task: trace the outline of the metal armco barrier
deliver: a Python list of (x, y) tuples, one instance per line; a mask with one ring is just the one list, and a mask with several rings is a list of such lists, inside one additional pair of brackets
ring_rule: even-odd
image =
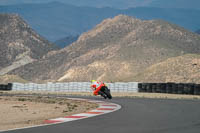
[(138, 91), (141, 92), (156, 93), (160, 93), (177, 94), (185, 94), (196, 95), (200, 95), (200, 84), (188, 83), (138, 83)]
[[(15, 91), (41, 91), (64, 92), (91, 92), (90, 85), (92, 84), (89, 82), (68, 82), (64, 83), (53, 83), (41, 84), (29, 83), (25, 84), (17, 83), (13, 83), (13, 85), (12, 89)], [(138, 92), (138, 83), (136, 82), (126, 82), (128, 83), (121, 82), (117, 82), (115, 83), (106, 83), (106, 84), (111, 91), (112, 92)]]
[(0, 84), (0, 91), (8, 91), (12, 90), (12, 83), (8, 83), (7, 85), (3, 84)]

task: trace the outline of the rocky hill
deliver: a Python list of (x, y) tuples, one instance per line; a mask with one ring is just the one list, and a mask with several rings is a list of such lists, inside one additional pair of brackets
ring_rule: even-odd
[(191, 83), (200, 83), (200, 55), (191, 54), (187, 55), (170, 58), (164, 61), (151, 66), (141, 73), (136, 75), (135, 77), (130, 77), (130, 79), (134, 81), (145, 82), (180, 82)]
[(196, 34), (185, 30), (175, 25), (159, 20), (144, 21), (123, 15), (119, 15), (112, 19), (106, 19), (92, 30), (81, 35), (77, 41), (71, 45), (57, 52), (50, 52), (40, 61), (29, 64), (22, 68), (12, 71), (12, 74), (19, 74), (20, 77), (35, 81), (43, 80), (47, 81), (51, 80), (56, 81), (88, 81), (92, 79), (95, 79), (107, 81), (121, 81), (130, 77), (132, 77), (142, 72), (149, 67), (155, 64), (163, 61), (171, 57), (174, 57), (190, 53), (196, 54), (200, 54), (200, 37)]
[(51, 44), (46, 40), (40, 36), (29, 27), (25, 21), (21, 19), (22, 18), (17, 15), (13, 14), (14, 15), (8, 14), (0, 14), (0, 75), (2, 75), (7, 73), (12, 70), (22, 66), (30, 63), (36, 61), (41, 58), (50, 51), (56, 49), (56, 47)]

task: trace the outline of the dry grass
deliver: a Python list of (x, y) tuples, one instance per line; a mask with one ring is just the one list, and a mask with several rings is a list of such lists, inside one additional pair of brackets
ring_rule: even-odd
[(27, 83), (29, 82), (16, 75), (3, 75), (1, 76), (0, 74), (0, 83), (3, 84), (1, 83), (5, 84), (14, 82)]

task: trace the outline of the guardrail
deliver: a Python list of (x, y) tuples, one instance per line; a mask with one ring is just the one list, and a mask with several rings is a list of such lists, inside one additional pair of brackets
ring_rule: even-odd
[[(91, 92), (90, 85), (92, 84), (89, 82), (68, 82), (64, 83), (51, 83), (43, 84), (29, 83), (25, 84), (17, 83), (13, 83), (13, 85), (12, 89), (15, 91), (41, 91), (64, 92)], [(115, 83), (106, 83), (106, 84), (111, 91), (114, 92), (138, 92), (138, 83), (136, 82), (126, 82), (128, 83), (121, 82), (117, 82)]]

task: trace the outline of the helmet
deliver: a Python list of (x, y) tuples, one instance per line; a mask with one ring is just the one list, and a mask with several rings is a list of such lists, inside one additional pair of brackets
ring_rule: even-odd
[(95, 80), (91, 80), (92, 83), (97, 81)]

